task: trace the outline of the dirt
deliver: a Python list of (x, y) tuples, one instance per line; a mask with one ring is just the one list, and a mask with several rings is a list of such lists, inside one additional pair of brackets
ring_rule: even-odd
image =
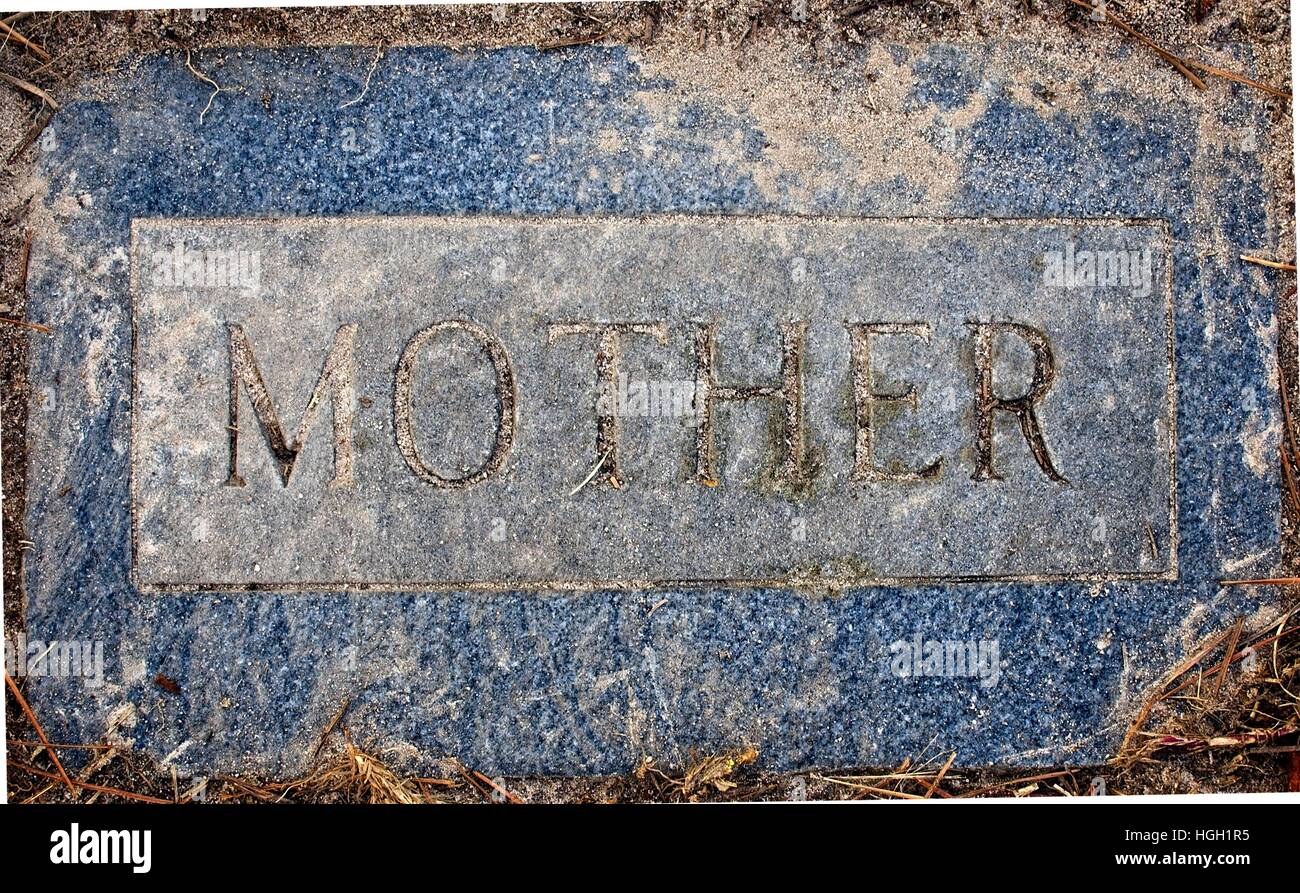
[[(0, 71), (34, 85), (59, 102), (93, 86), (96, 78), (129, 68), (138, 55), (162, 51), (334, 44), (373, 46), (440, 44), (460, 49), (517, 45), (557, 47), (596, 42), (621, 43), (637, 49), (643, 67), (752, 109), (763, 130), (774, 137), (776, 165), (796, 169), (829, 121), (836, 139), (861, 158), (881, 157), (881, 128), (869, 126), (877, 104), (895, 108), (907, 82), (886, 53), (870, 49), (865, 66), (851, 53), (858, 44), (1011, 41), (1035, 49), (1010, 62), (1026, 73), (1061, 64), (1106, 77), (1106, 51), (1124, 41), (1149, 60), (1151, 78), (1124, 86), (1148, 97), (1175, 99), (1196, 88), (1153, 52), (1065, 0), (915, 0), (728, 2), (440, 7), (395, 7), (17, 14), (2, 19), (49, 53), (48, 63), (8, 38), (0, 49)], [(1240, 71), (1239, 48), (1248, 47), (1254, 62), (1252, 78), (1290, 90), (1290, 17), (1283, 0), (1218, 0), (1203, 21), (1196, 21), (1191, 0), (1112, 0), (1108, 7), (1163, 47), (1186, 58)], [(24, 318), (24, 245), (37, 221), (28, 208), (34, 147), (50, 109), (34, 94), (0, 82), (0, 317)], [(22, 553), (28, 386), (25, 375), (28, 340), (41, 334), (0, 323), (0, 435), (3, 439), (5, 624), (10, 631), (22, 628)], [(1201, 759), (1157, 763), (1127, 772), (1118, 787), (1125, 791), (1268, 790), (1284, 785), (1287, 767), (1282, 756), (1261, 756), (1225, 774), (1223, 765)], [(1291, 107), (1286, 100), (1268, 99), (1271, 130), (1264, 155), (1275, 189), (1269, 212), (1280, 242), (1248, 249), (1284, 260), (1295, 258)], [(653, 771), (626, 778), (513, 780), (510, 784), (525, 800), (679, 799), (690, 796), (669, 775)], [(857, 795), (862, 791), (809, 775), (770, 775), (744, 767), (736, 773), (736, 787), (714, 785), (700, 796), (757, 799)], [(998, 792), (1086, 793), (1095, 771), (1062, 769), (1062, 775), (1041, 781), (1005, 784), (1008, 773), (966, 773), (954, 791), (1000, 785)], [(136, 754), (111, 759), (100, 782), (171, 798), (172, 779)], [(913, 172), (933, 196), (953, 181), (950, 161), (921, 144), (900, 147), (914, 157)], [(459, 779), (443, 794), (456, 798), (492, 798), (491, 787)], [(1051, 102), (1068, 103), (1081, 96), (1083, 78), (1055, 80)], [(1281, 360), (1294, 389), (1296, 356), (1293, 338), (1281, 338)], [(1279, 299), (1279, 330), (1295, 332), (1294, 303)], [(1274, 281), (1279, 298), (1294, 282), (1294, 274), (1261, 273)], [(30, 730), (10, 700), (10, 729)], [(33, 779), (11, 774), (11, 791), (27, 790)], [(11, 759), (27, 760), (30, 752), (10, 745)], [(1222, 81), (1207, 76), (1210, 91), (1223, 89)]]

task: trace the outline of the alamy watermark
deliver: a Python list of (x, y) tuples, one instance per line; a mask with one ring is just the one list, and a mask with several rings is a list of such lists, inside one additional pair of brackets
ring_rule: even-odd
[(1152, 254), (1150, 248), (1136, 249), (1105, 249), (1095, 250), (1079, 249), (1074, 242), (1067, 242), (1062, 250), (1047, 251), (1044, 255), (1044, 283), (1049, 286), (1065, 288), (1126, 287), (1132, 289), (1136, 297), (1150, 296), (1154, 287)]
[(260, 250), (237, 248), (224, 249), (216, 248), (188, 248), (183, 241), (176, 241), (171, 250), (155, 251), (152, 257), (152, 284), (160, 288), (231, 288), (249, 292), (256, 291), (261, 285), (262, 257)]
[(976, 678), (982, 688), (988, 689), (996, 685), (1000, 679), (1000, 648), (998, 640), (946, 640), (924, 639), (921, 633), (916, 633), (910, 639), (894, 641), (888, 648), (892, 656), (890, 662), (892, 674), (900, 679), (923, 678)]
[(133, 830), (83, 828), (74, 821), (67, 830), (55, 830), (50, 836), (51, 847), (49, 853), (50, 863), (58, 865), (99, 864), (123, 864), (131, 866), (133, 874), (145, 874), (151, 870), (151, 830)]
[(83, 680), (88, 688), (98, 688), (104, 684), (104, 650), (102, 641), (29, 640), (24, 632), (4, 639), (4, 661), (6, 672), (15, 678), (37, 676)]
[(624, 417), (668, 418), (698, 420), (700, 415), (696, 398), (697, 384), (695, 380), (658, 379), (635, 379), (619, 378), (616, 388), (602, 388), (598, 398), (597, 410), (600, 414)]

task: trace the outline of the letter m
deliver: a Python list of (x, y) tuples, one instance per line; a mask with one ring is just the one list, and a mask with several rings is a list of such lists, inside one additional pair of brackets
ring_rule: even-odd
[(328, 389), (333, 423), (334, 476), (330, 486), (349, 486), (354, 484), (352, 426), (355, 410), (354, 383), (356, 324), (346, 324), (339, 327), (302, 417), (293, 441), (287, 440), (244, 330), (239, 324), (229, 324), (230, 393), (229, 404), (229, 475), (226, 486), (245, 487), (245, 481), (238, 471), (240, 427), (240, 386), (244, 387), (278, 468), (284, 486), (288, 486), (297, 458), (314, 423), (318, 408)]

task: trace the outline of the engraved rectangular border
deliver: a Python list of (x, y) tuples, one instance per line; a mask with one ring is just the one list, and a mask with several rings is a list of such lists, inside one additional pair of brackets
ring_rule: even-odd
[[(1177, 388), (1174, 319), (1174, 243), (1170, 221), (1156, 218), (985, 217), (936, 216), (878, 217), (838, 214), (758, 214), (706, 213), (650, 213), (630, 215), (519, 215), (483, 214), (445, 215), (338, 215), (262, 217), (133, 217), (130, 224), (131, 394), (130, 435), (130, 582), (139, 592), (164, 593), (228, 592), (234, 593), (429, 592), (568, 592), (735, 589), (840, 590), (859, 588), (1021, 583), (1026, 584), (1173, 581), (1178, 580), (1177, 423)], [(1166, 414), (1169, 443), (1169, 537), (1166, 569), (1149, 572), (888, 576), (852, 576), (806, 579), (793, 575), (758, 578), (705, 578), (549, 579), (372, 582), (359, 580), (255, 583), (167, 582), (141, 580), (138, 562), (138, 530), (136, 409), (139, 389), (137, 308), (139, 299), (138, 229), (157, 226), (318, 226), (322, 224), (399, 224), (421, 226), (449, 226), (468, 222), (516, 225), (677, 222), (808, 223), (856, 225), (959, 225), (982, 226), (1021, 225), (1114, 227), (1143, 226), (1160, 228), (1164, 235), (1167, 375)]]

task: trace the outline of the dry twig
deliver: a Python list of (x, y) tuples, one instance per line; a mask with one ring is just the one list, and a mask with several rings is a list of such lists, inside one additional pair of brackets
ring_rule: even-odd
[(57, 778), (61, 779), (66, 785), (71, 796), (75, 799), (77, 792), (72, 781), (67, 774), (37, 719), (33, 711), (13, 679), (6, 671), (4, 675), (6, 684), (42, 743), (45, 747), (50, 758), (58, 772)]

